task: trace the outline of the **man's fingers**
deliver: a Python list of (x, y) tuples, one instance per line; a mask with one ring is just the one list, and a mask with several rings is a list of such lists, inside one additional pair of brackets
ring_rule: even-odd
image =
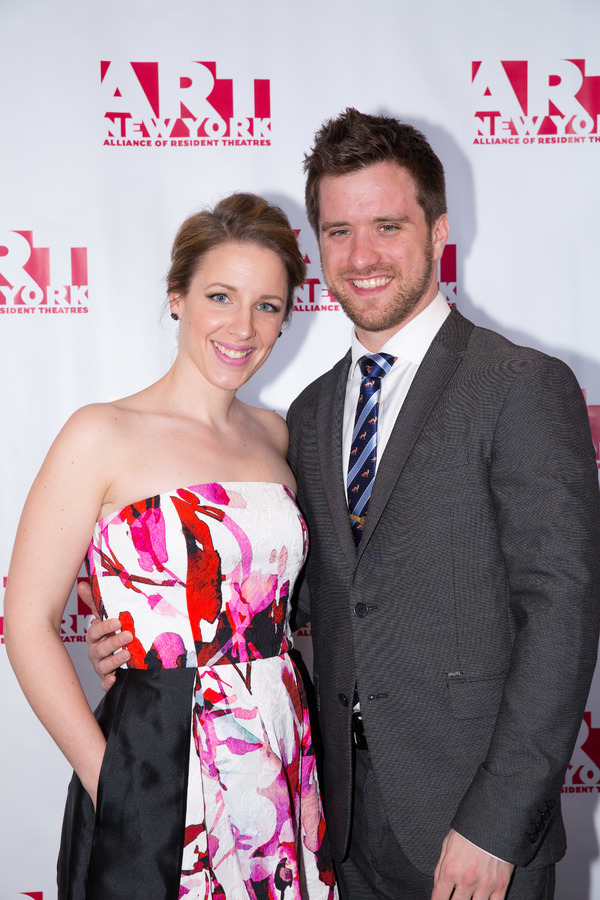
[(107, 676), (112, 676), (115, 671), (124, 663), (128, 662), (130, 658), (130, 652), (125, 648), (116, 653), (112, 653), (107, 656), (98, 657), (94, 655), (96, 648), (91, 648), (88, 654), (90, 660), (97, 675), (104, 681)]
[(507, 888), (514, 868), (513, 864), (499, 860), (465, 839), (452, 829), (443, 842), (441, 856), (435, 869), (434, 880), (434, 888), (430, 900), (496, 900), (504, 900)]
[(106, 692), (110, 689), (115, 682), (116, 678), (114, 674), (110, 674), (103, 677), (101, 684), (102, 690)]
[(115, 618), (104, 620), (98, 618), (94, 618), (89, 627), (87, 637), (88, 644), (94, 644), (107, 636), (121, 630), (121, 624), (119, 619)]
[[(119, 664), (129, 659), (130, 655), (129, 651), (125, 645), (132, 639), (132, 635), (128, 632), (113, 634), (95, 642), (90, 642), (88, 656), (96, 668), (96, 664), (105, 661), (113, 664), (119, 656)], [(107, 667), (106, 672), (111, 670)]]
[(89, 646), (88, 656), (96, 672), (102, 678), (102, 686), (106, 691), (114, 682), (114, 671), (124, 663), (128, 662), (130, 658), (130, 653), (126, 646), (133, 638), (131, 632), (125, 631), (121, 632), (121, 621), (115, 618), (102, 621), (96, 618), (92, 622), (88, 630), (87, 639)]

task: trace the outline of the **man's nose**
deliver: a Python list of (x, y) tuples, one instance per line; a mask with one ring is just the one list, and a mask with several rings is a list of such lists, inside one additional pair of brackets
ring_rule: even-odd
[(375, 239), (370, 235), (366, 234), (357, 233), (353, 236), (349, 261), (352, 267), (357, 271), (361, 271), (377, 264), (380, 260), (381, 256)]

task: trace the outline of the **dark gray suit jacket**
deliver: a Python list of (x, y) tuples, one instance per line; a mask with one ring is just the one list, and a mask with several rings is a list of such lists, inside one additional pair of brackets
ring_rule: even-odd
[(354, 684), (358, 684), (370, 753), (389, 822), (406, 853), (421, 870), (432, 873), (445, 835), (451, 826), (479, 846), (518, 865), (545, 865), (562, 857), (566, 846), (560, 810), (561, 783), (575, 742), (595, 664), (600, 620), (600, 501), (596, 463), (584, 400), (573, 374), (564, 363), (475, 326), (454, 310), (438, 333), (419, 368), (380, 463), (358, 555), (350, 531), (341, 461), (343, 404), (350, 354), (305, 390), (290, 408), (290, 462), (298, 480), (298, 502), (308, 522), (311, 545), (299, 602), (312, 621), (315, 681), (324, 746), (324, 808), (335, 857), (341, 859), (347, 847), (351, 809), (351, 709)]

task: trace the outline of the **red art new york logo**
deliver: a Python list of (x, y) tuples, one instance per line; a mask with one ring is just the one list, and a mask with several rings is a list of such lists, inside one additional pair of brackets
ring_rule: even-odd
[[(4, 618), (3, 613), (0, 617), (0, 644), (4, 644), (4, 635), (3, 624)], [(3, 590), (6, 588), (7, 578), (8, 577), (4, 576), (2, 582), (2, 586)], [(3, 612), (3, 601), (2, 603), (2, 614)]]
[(438, 287), (448, 304), (455, 307), (457, 302), (457, 249), (455, 244), (446, 244), (443, 251), (439, 264), (438, 283)]
[(34, 246), (33, 231), (0, 231), (0, 315), (29, 314), (88, 313), (88, 289), (87, 249), (82, 247), (66, 248), (53, 248), (51, 265), (50, 248)]
[[(88, 628), (93, 618), (93, 614), (88, 606), (82, 602), (78, 595), (74, 595), (74, 602), (70, 601), (65, 610), (64, 617), (61, 622), (60, 632), (63, 643), (76, 642), (85, 642)], [(77, 584), (88, 579), (82, 577), (78, 577)]]
[[(294, 312), (338, 312), (340, 307), (336, 299), (330, 292), (325, 282), (321, 280), (320, 265), (313, 266), (310, 257), (306, 253), (304, 260), (307, 266), (307, 277), (303, 284), (297, 289), (294, 305)], [(301, 230), (294, 229), (298, 236)]]
[[(596, 405), (587, 404), (587, 410), (590, 423), (593, 444), (595, 449), (597, 465), (598, 469), (600, 469), (600, 406)], [(587, 392), (583, 390), (584, 398)]]
[(592, 715), (591, 711), (585, 711), (575, 749), (570, 762), (562, 789), (562, 793), (600, 793), (600, 728), (592, 727)]
[(548, 64), (538, 60), (482, 60), (472, 62), (472, 85), (474, 97), (475, 144), (541, 144), (600, 143), (600, 76), (588, 74), (586, 59), (561, 59)]
[[(87, 631), (92, 620), (93, 615), (89, 607), (75, 594), (69, 601), (65, 610), (64, 617), (61, 622), (60, 636), (64, 643), (79, 642), (85, 642)], [(4, 644), (4, 634), (3, 625), (4, 617), (2, 613), (0, 616), (0, 644)], [(7, 577), (3, 577), (3, 589), (6, 589)], [(79, 576), (77, 583), (87, 579)]]
[(238, 80), (217, 78), (217, 62), (146, 61), (142, 62), (101, 61), (101, 82), (104, 99), (106, 129), (104, 146), (151, 147), (251, 146), (271, 146), (271, 124), (270, 80), (262, 78)]

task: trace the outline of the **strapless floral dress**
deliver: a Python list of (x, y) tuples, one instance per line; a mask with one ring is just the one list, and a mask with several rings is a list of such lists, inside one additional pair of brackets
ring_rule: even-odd
[(103, 618), (120, 617), (123, 628), (133, 633), (130, 664), (117, 672), (117, 681), (98, 707), (97, 716), (108, 740), (101, 771), (96, 814), (76, 775), (69, 789), (58, 870), (59, 900), (310, 900), (331, 900), (337, 896), (322, 810), (305, 694), (300, 676), (290, 656), (289, 599), (308, 547), (305, 525), (290, 490), (276, 483), (246, 482), (199, 485), (170, 491), (128, 506), (98, 521), (86, 559), (97, 607)]

